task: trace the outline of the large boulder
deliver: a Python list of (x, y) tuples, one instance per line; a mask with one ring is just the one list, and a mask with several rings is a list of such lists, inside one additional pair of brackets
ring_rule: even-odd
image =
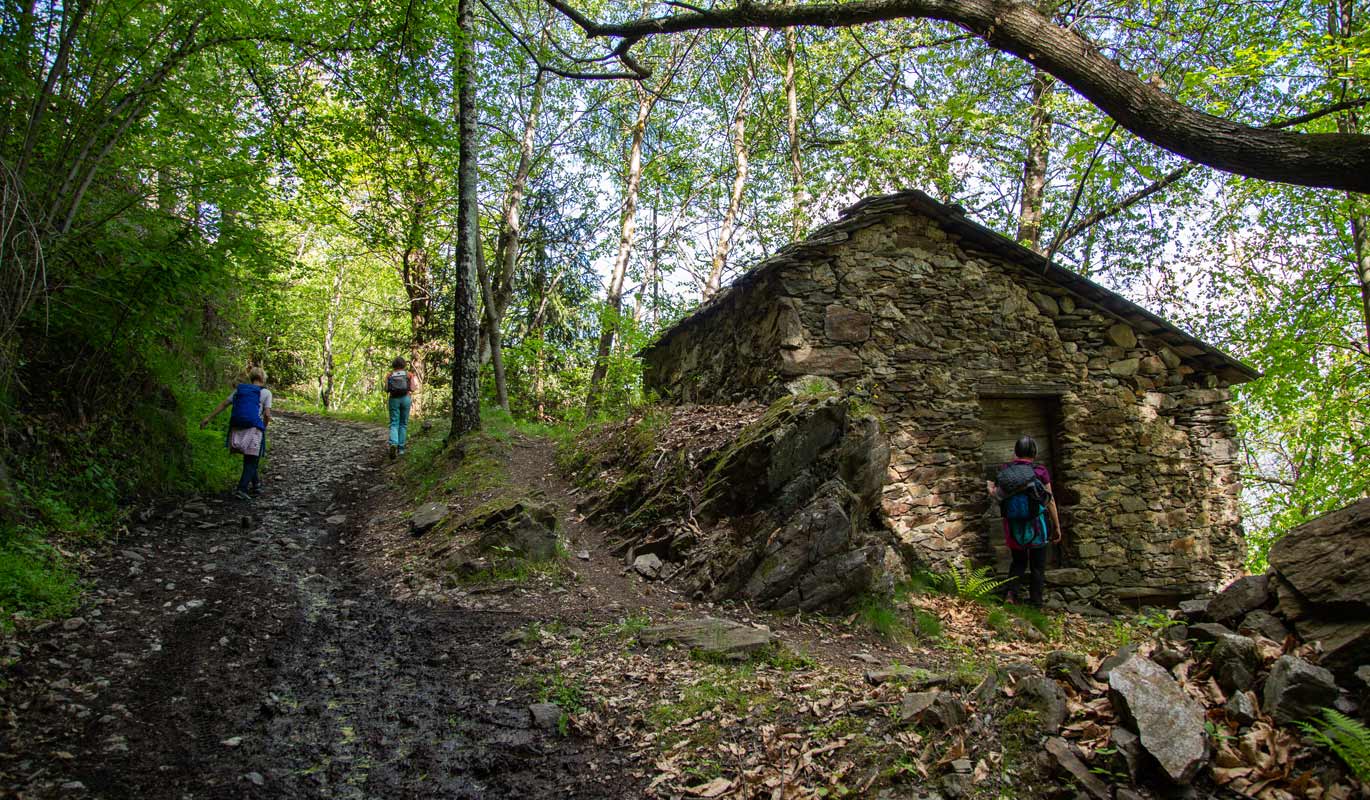
[(1175, 783), (1188, 783), (1208, 762), (1210, 755), (1204, 707), (1186, 693), (1166, 670), (1143, 656), (1134, 656), (1108, 674), (1111, 700), (1127, 724), (1136, 731), (1143, 747), (1157, 762), (1165, 774)]
[(785, 398), (773, 405), (761, 419), (744, 429), (735, 443), (723, 453), (712, 470), (705, 488), (706, 501), (710, 514), (721, 515), (745, 512), (756, 508), (772, 498), (794, 479), (814, 465), (823, 453), (842, 438), (847, 423), (848, 403), (836, 394)]
[(1321, 663), (1342, 678), (1349, 679), (1358, 666), (1370, 660), (1370, 497), (1289, 530), (1271, 549), (1269, 559), (1274, 575), (1272, 581), (1278, 600), (1277, 612), (1291, 622), (1298, 636), (1306, 642), (1321, 642), (1323, 653)]
[(1338, 690), (1331, 672), (1326, 669), (1313, 665), (1295, 656), (1285, 655), (1277, 660), (1266, 679), (1264, 688), (1263, 707), (1277, 722), (1289, 723), (1318, 716), (1323, 708), (1331, 706), (1337, 698)]
[(1336, 611), (1370, 618), (1370, 497), (1299, 526), (1289, 531), (1272, 546), (1269, 556), (1271, 568), (1310, 605), (1321, 611)]
[(1224, 623), (1241, 618), (1247, 613), (1264, 606), (1270, 598), (1268, 577), (1264, 574), (1245, 576), (1237, 579), (1209, 601), (1206, 610), (1209, 618), (1215, 622)]
[(551, 508), (525, 499), (511, 499), (480, 511), (462, 523), (461, 529), (478, 531), (475, 548), (479, 553), (495, 553), (533, 560), (550, 560), (558, 555), (558, 517)]
[(581, 437), (581, 449), (564, 461), (589, 491), (582, 507), (590, 508), (616, 530), (609, 550), (628, 560), (651, 552), (673, 566), (658, 575), (690, 594), (716, 601), (742, 600), (757, 608), (845, 611), (864, 595), (887, 595), (907, 575), (895, 537), (876, 512), (880, 505), (892, 452), (877, 417), (838, 393), (806, 393), (784, 396), (762, 412), (746, 405), (719, 409), (717, 422), (701, 408), (664, 410), (636, 422), (607, 426), (592, 436)]

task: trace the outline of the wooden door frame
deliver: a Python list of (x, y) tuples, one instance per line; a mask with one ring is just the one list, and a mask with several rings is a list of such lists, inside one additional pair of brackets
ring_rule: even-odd
[[(1046, 465), (1052, 477), (1054, 497), (1059, 498), (1065, 485), (1062, 481), (1060, 434), (1063, 423), (1063, 407), (1062, 398), (1069, 388), (1060, 384), (1011, 384), (981, 383), (976, 386), (977, 405), (983, 410), (983, 400), (1011, 400), (1040, 401), (1046, 411), (1047, 433), (1050, 438), (1050, 460)], [(1054, 546), (1056, 566), (1065, 566), (1067, 562), (1065, 551), (1070, 532), (1069, 515), (1064, 504), (1058, 498), (1057, 507), (1061, 522), (1063, 542), (1061, 546)], [(986, 471), (993, 465), (985, 465)]]

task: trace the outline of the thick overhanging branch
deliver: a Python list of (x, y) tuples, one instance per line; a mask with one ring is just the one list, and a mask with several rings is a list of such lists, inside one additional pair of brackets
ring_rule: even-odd
[(546, 73), (569, 79), (582, 80), (643, 80), (651, 76), (652, 72), (633, 57), (629, 51), (641, 37), (626, 37), (607, 55), (589, 58), (575, 56), (550, 39), (552, 46), (568, 61), (579, 64), (601, 63), (615, 58), (626, 67), (626, 71), (600, 71), (568, 68), (548, 62), (485, 0), (481, 0), (481, 5), (533, 60), (539, 73)]
[(1090, 41), (1074, 31), (1057, 25), (1029, 4), (1002, 0), (861, 0), (790, 5), (745, 3), (712, 10), (672, 4), (682, 11), (614, 23), (597, 22), (576, 9), (566, 0), (543, 0), (593, 37), (608, 37), (622, 40), (613, 50), (622, 60), (634, 43), (648, 36), (714, 29), (809, 27), (845, 27), (909, 18), (942, 20), (963, 28), (995, 48), (1018, 57), (1061, 80), (1136, 136), (1185, 158), (1230, 173), (1270, 181), (1370, 193), (1370, 135), (1337, 133), (1304, 133), (1246, 125), (1189, 108), (1103, 55)]

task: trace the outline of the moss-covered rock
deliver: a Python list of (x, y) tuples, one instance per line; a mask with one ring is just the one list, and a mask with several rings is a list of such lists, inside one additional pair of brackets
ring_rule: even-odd
[(577, 468), (576, 481), (590, 490), (582, 508), (591, 517), (612, 524), (621, 535), (616, 552), (627, 560), (646, 553), (681, 564), (669, 574), (697, 594), (716, 599), (744, 599), (760, 607), (788, 609), (840, 609), (860, 595), (885, 592), (906, 573), (892, 546), (892, 535), (880, 525), (875, 514), (889, 461), (889, 449), (875, 417), (854, 410), (848, 400), (833, 392), (786, 396), (769, 407), (683, 407), (658, 411), (585, 435), (562, 463)]

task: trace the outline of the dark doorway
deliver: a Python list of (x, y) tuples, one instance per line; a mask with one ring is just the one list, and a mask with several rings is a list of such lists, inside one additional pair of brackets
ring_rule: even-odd
[[(1055, 459), (1055, 423), (1059, 410), (1059, 399), (1054, 396), (1004, 397), (982, 396), (980, 400), (981, 418), (984, 440), (982, 455), (983, 475), (985, 480), (994, 481), (999, 466), (1013, 459), (1015, 442), (1024, 434), (1032, 436), (1038, 444), (1037, 462), (1047, 466), (1053, 477), (1053, 488), (1058, 494), (1060, 481)], [(1007, 574), (1010, 558), (1008, 549), (1004, 542), (1002, 523), (997, 503), (990, 502), (986, 519), (986, 532), (996, 569), (1001, 574)]]

